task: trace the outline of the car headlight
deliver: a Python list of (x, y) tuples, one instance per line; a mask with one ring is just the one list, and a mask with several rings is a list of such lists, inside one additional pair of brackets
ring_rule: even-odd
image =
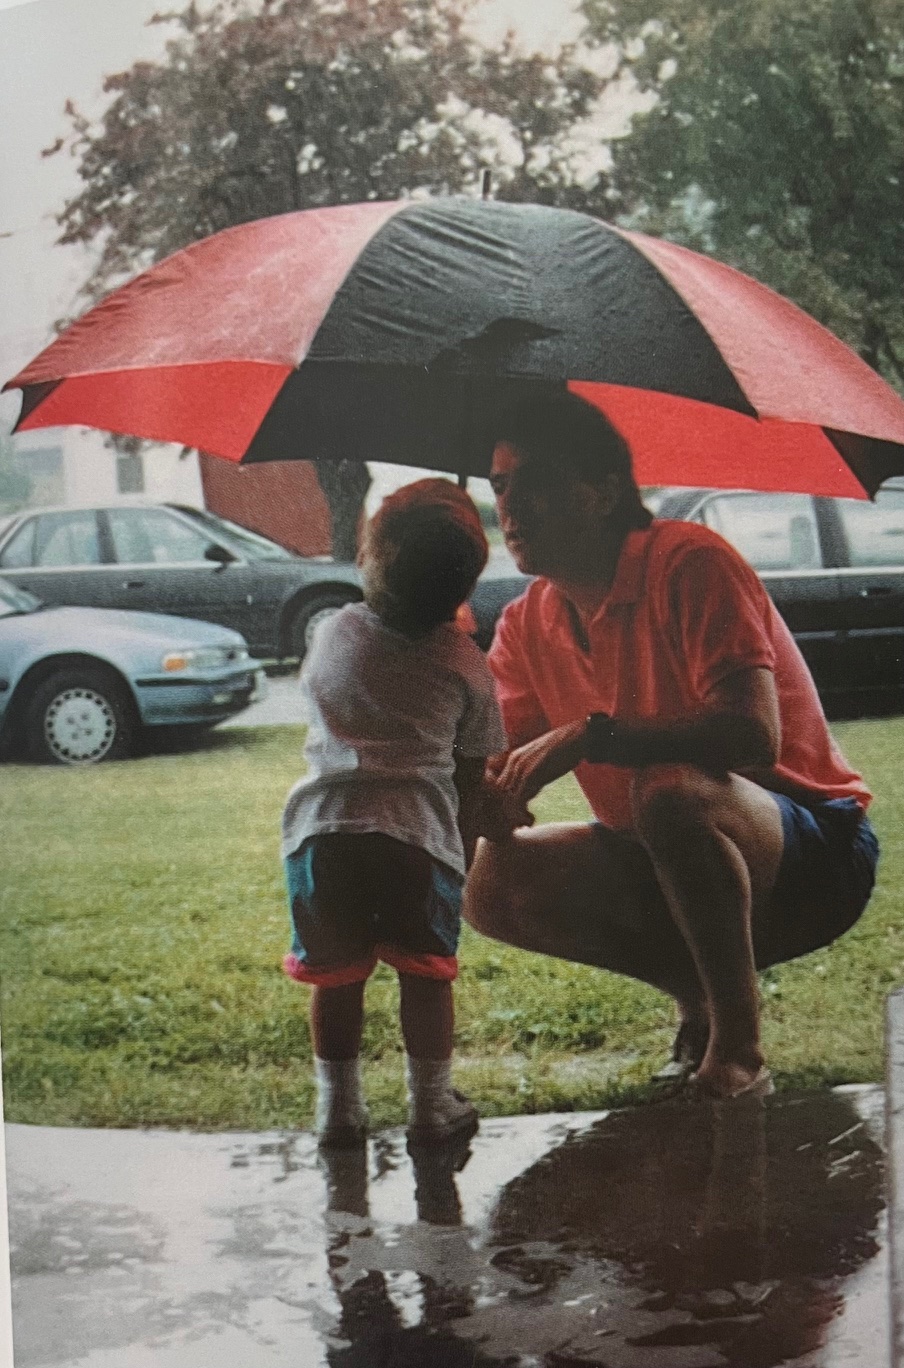
[(171, 652), (164, 656), (161, 663), (163, 670), (170, 673), (189, 671), (210, 671), (224, 668), (231, 665), (240, 665), (249, 661), (249, 651), (243, 647), (223, 647), (195, 648)]

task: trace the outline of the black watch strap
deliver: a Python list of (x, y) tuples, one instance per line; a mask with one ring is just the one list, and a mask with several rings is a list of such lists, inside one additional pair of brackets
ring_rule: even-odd
[(610, 757), (616, 724), (610, 715), (604, 712), (594, 712), (587, 717), (584, 742), (584, 758), (591, 763), (606, 763)]

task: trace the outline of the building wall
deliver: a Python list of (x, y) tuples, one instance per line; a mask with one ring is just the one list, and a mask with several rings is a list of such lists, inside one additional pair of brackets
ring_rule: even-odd
[(26, 503), (30, 506), (57, 504), (83, 505), (112, 502), (141, 495), (151, 501), (172, 501), (203, 507), (204, 498), (197, 457), (194, 453), (183, 454), (180, 448), (171, 444), (145, 444), (132, 465), (129, 482), (123, 482), (119, 456), (100, 432), (78, 428), (48, 428), (18, 434), (12, 439), (17, 469), (30, 477), (32, 488)]
[(133, 454), (114, 449), (103, 433), (83, 428), (47, 428), (14, 436), (15, 468), (28, 476), (32, 487), (25, 506), (44, 506), (54, 504), (85, 505), (143, 498), (150, 502), (168, 501), (202, 507), (263, 534), (302, 555), (323, 555), (331, 552), (331, 524), (329, 510), (312, 465), (306, 462), (282, 462), (243, 467), (168, 444), (140, 443)]
[(272, 462), (257, 465), (239, 466), (215, 457), (201, 455), (200, 469), (206, 506), (213, 512), (269, 537), (282, 545), (303, 555), (329, 554), (331, 550), (331, 527), (329, 510), (312, 465), (304, 461)]

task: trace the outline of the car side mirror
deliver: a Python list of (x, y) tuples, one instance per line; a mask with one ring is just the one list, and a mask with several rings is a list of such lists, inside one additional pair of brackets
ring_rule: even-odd
[(211, 543), (205, 550), (204, 555), (205, 559), (216, 563), (219, 569), (225, 569), (226, 566), (234, 562), (238, 559), (233, 553), (226, 548), (218, 544)]

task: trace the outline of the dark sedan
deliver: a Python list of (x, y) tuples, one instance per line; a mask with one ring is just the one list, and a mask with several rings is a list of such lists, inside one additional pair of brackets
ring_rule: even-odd
[[(648, 494), (646, 502), (658, 517), (698, 522), (713, 528), (736, 546), (757, 572), (796, 638), (824, 700), (833, 702), (881, 694), (899, 701), (904, 693), (904, 480), (891, 480), (880, 490), (874, 503), (859, 500), (816, 498), (807, 495), (692, 489), (665, 489)], [(488, 646), (498, 614), (530, 581), (515, 572), (479, 583), (473, 600), (480, 644)]]
[(265, 658), (302, 657), (317, 618), (361, 596), (356, 567), (324, 557), (303, 558), (267, 539), (205, 511), (180, 505), (141, 503), (99, 507), (26, 510), (0, 521), (0, 576), (49, 604), (134, 609), (193, 617), (234, 629), (245, 637), (253, 654)]

